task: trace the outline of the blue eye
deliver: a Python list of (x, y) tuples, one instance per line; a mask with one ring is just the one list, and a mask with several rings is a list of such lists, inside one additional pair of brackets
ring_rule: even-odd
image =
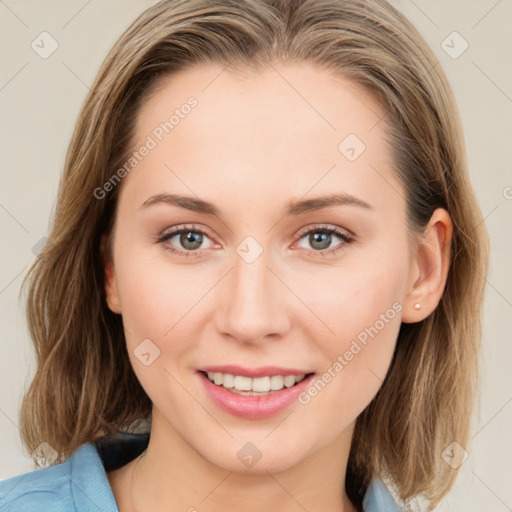
[[(204, 250), (212, 247), (213, 243), (207, 233), (201, 229), (192, 225), (178, 227), (164, 234), (155, 241), (164, 244), (165, 249), (177, 254), (185, 256), (200, 256)], [(325, 256), (326, 255), (332, 255), (342, 248), (354, 241), (354, 236), (349, 232), (336, 227), (328, 226), (317, 226), (301, 233), (299, 240), (307, 239), (311, 248), (303, 247), (308, 254)], [(337, 239), (341, 241), (332, 248), (332, 243)], [(206, 247), (201, 247), (206, 240), (211, 243)]]
[[(303, 233), (300, 240), (306, 239), (312, 249), (305, 248), (309, 254), (319, 254), (323, 256), (327, 254), (332, 255), (342, 248), (354, 241), (353, 235), (348, 232), (335, 227), (323, 226), (318, 226)], [(332, 247), (332, 242), (336, 239), (340, 240), (340, 243)]]
[(178, 243), (184, 250), (177, 249), (169, 245), (165, 245), (165, 248), (170, 251), (187, 256), (194, 256), (200, 254), (204, 248), (199, 250), (205, 238), (209, 239), (208, 235), (203, 231), (192, 226), (193, 227), (182, 227), (169, 232), (165, 234), (160, 238), (157, 241), (161, 243), (166, 242), (171, 242), (174, 238), (178, 239), (174, 243)]

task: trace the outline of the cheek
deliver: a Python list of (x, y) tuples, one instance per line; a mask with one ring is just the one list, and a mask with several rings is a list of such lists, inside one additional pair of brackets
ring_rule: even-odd
[[(326, 388), (324, 399), (340, 405), (344, 417), (356, 417), (372, 399), (382, 384), (392, 359), (401, 323), (402, 303), (407, 283), (407, 250), (398, 255), (375, 258), (372, 264), (365, 262), (331, 273), (328, 280), (329, 287), (312, 287), (313, 280), (303, 281), (304, 292), (312, 301), (307, 303), (327, 327), (322, 335), (316, 337), (317, 349), (322, 352), (324, 364), (319, 377), (320, 381), (312, 393), (322, 392)], [(337, 415), (339, 410), (335, 408), (331, 413)], [(313, 397), (305, 396), (305, 401)]]
[[(392, 304), (388, 303), (384, 309), (360, 310), (352, 317), (347, 313), (344, 317), (346, 321), (337, 323), (338, 333), (330, 339), (325, 337), (318, 348), (323, 352), (325, 363), (310, 386), (299, 397), (299, 402), (310, 411), (319, 411), (325, 425), (330, 425), (329, 430), (331, 435), (336, 435), (354, 421), (377, 394), (385, 378), (392, 359), (401, 322), (401, 305), (398, 301)], [(312, 421), (309, 426), (314, 432), (315, 426)]]
[(212, 276), (197, 275), (192, 272), (184, 272), (179, 266), (170, 264), (162, 253), (148, 254), (148, 251), (124, 251), (120, 244), (116, 261), (116, 272), (127, 348), (133, 369), (140, 383), (154, 404), (165, 403), (172, 397), (173, 403), (187, 405), (186, 396), (178, 383), (182, 379), (178, 375), (178, 369), (182, 370), (190, 367), (187, 358), (201, 325), (195, 314), (199, 309), (194, 306), (211, 285)]
[[(393, 267), (383, 262), (370, 265), (360, 264), (347, 268), (336, 269), (322, 279), (308, 277), (302, 280), (301, 294), (308, 299), (307, 304), (325, 326), (325, 336), (321, 336), (329, 346), (331, 352), (343, 349), (348, 342), (359, 337), (363, 343), (366, 330), (376, 326), (379, 332), (389, 331), (388, 326), (392, 326), (395, 332), (399, 326), (401, 317), (400, 313), (407, 283), (406, 274), (403, 270), (407, 265), (406, 261), (398, 262)], [(318, 286), (318, 282), (326, 282), (326, 286)]]
[[(207, 270), (199, 272), (190, 271), (191, 267), (185, 269), (178, 265), (173, 265), (165, 255), (164, 250), (135, 250), (122, 252), (124, 248), (120, 245), (116, 262), (116, 272), (124, 325), (128, 335), (132, 334), (134, 338), (151, 338), (157, 342), (173, 332), (184, 329), (186, 325), (192, 325), (194, 304), (207, 292), (213, 278)], [(180, 321), (186, 317), (187, 321)]]

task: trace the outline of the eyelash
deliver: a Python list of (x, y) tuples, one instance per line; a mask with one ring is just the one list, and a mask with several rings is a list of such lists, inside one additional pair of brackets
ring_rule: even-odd
[[(343, 243), (331, 249), (319, 250), (309, 249), (305, 249), (308, 254), (324, 256), (333, 256), (347, 245), (355, 241), (355, 236), (347, 231), (335, 227), (319, 225), (299, 233), (299, 240), (312, 233), (324, 233), (336, 235)], [(184, 226), (172, 230), (158, 237), (154, 242), (162, 244), (175, 236), (175, 235), (190, 232), (202, 234), (210, 238), (206, 232), (194, 225)], [(195, 250), (191, 251), (184, 251), (178, 250), (169, 246), (164, 246), (165, 249), (175, 254), (187, 257), (196, 257), (201, 256), (206, 249)]]

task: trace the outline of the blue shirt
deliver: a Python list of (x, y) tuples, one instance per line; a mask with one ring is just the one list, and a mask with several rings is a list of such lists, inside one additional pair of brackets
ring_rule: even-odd
[[(53, 466), (16, 476), (0, 482), (0, 512), (119, 512), (107, 476), (106, 472), (121, 467), (139, 455), (149, 443), (149, 434), (120, 434), (114, 438), (84, 444), (64, 462)], [(365, 512), (399, 512), (400, 509), (381, 480), (373, 479), (365, 495), (363, 504)]]

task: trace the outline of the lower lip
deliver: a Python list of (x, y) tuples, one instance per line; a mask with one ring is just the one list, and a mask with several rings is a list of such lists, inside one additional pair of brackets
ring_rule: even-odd
[(297, 384), (289, 388), (284, 388), (279, 391), (266, 395), (257, 396), (239, 395), (213, 383), (200, 371), (199, 375), (211, 400), (218, 406), (225, 411), (231, 414), (242, 418), (251, 419), (262, 419), (273, 415), (283, 410), (296, 400), (298, 395), (306, 389), (314, 376), (314, 374), (310, 374)]

